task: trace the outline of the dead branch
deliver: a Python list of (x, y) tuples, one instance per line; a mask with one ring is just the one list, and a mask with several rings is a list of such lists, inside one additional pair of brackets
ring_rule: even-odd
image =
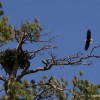
[(5, 76), (0, 75), (0, 80), (4, 81), (5, 82), (8, 80), (4, 77)]
[(21, 74), (18, 75), (16, 79), (18, 82), (24, 75), (28, 74), (35, 73), (39, 71), (45, 71), (51, 69), (53, 62), (49, 63), (48, 65), (44, 67), (40, 67), (33, 70), (29, 70), (24, 72), (22, 70)]
[(1, 89), (0, 92), (1, 92), (6, 89)]
[(45, 46), (35, 51), (31, 52), (29, 52), (30, 54), (30, 58), (36, 57), (34, 56), (41, 51), (48, 50), (46, 49), (51, 49), (58, 48), (56, 46), (52, 45), (45, 45)]
[[(49, 43), (56, 39), (57, 37), (58, 39), (58, 36), (62, 35), (62, 33), (55, 36), (53, 36), (49, 39), (47, 40), (39, 40), (36, 42), (49, 42)], [(49, 34), (44, 34), (44, 35), (48, 35)], [(43, 35), (42, 35), (42, 36), (43, 36)]]
[(24, 42), (25, 36), (26, 38), (25, 34), (25, 32), (22, 37), (20, 42), (18, 44), (16, 51), (19, 51), (17, 50), (22, 49), (22, 45)]
[[(31, 70), (27, 70), (23, 71), (22, 72), (21, 74), (17, 76), (17, 80), (19, 80), (25, 75), (38, 72), (41, 71), (45, 71), (50, 69), (54, 66), (60, 66), (71, 65), (75, 65), (73, 66), (78, 65), (91, 65), (91, 62), (87, 62), (88, 59), (91, 58), (100, 58), (100, 56), (96, 55), (93, 55), (91, 52), (92, 52), (97, 48), (99, 47), (100, 46), (96, 47), (91, 50), (90, 54), (85, 56), (80, 52), (79, 52), (73, 56), (69, 56), (65, 58), (58, 58), (55, 56), (51, 54), (49, 55), (52, 57), (45, 60), (44, 60), (41, 62), (45, 65), (43, 67), (39, 67), (35, 69)], [(50, 47), (45, 47), (43, 48), (42, 48), (36, 51), (36, 53), (42, 50), (47, 49)]]
[(100, 47), (100, 45), (96, 45), (98, 46), (93, 47), (90, 53), (91, 56), (92, 54), (93, 53), (95, 49)]

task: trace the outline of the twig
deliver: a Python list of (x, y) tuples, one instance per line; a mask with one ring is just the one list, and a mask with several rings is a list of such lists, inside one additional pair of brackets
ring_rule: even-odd
[(30, 54), (30, 58), (36, 57), (34, 56), (41, 51), (49, 49), (58, 48), (55, 46), (51, 45), (47, 45), (35, 51), (31, 52), (29, 52)]
[(1, 92), (6, 89), (1, 89), (0, 92)]
[[(75, 54), (77, 55), (67, 57), (62, 59), (58, 59), (58, 58), (51, 54), (50, 53), (51, 58), (49, 59), (45, 59), (47, 60), (42, 61), (45, 66), (44, 67), (40, 67), (32, 70), (24, 71), (26, 70), (22, 71), (22, 73), (21, 74), (17, 76), (17, 80), (19, 80), (25, 75), (38, 72), (41, 71), (45, 71), (50, 69), (54, 66), (57, 65), (55, 66), (60, 65), (60, 66), (65, 65), (83, 65), (81, 64), (86, 65), (90, 65), (90, 63), (85, 63), (84, 60), (86, 60), (90, 58), (100, 58), (100, 56), (93, 55), (92, 56), (90, 52), (90, 55), (84, 56), (80, 53)], [(39, 52), (40, 51), (49, 48), (47, 47), (43, 47), (43, 48), (36, 51), (35, 53)], [(93, 48), (91, 52), (94, 50)]]
[(8, 80), (4, 77), (5, 76), (0, 75), (0, 80), (4, 81), (5, 82)]
[(89, 55), (80, 57), (81, 56), (76, 55), (76, 56), (67, 57), (62, 59), (55, 58), (55, 56), (52, 56), (52, 58), (44, 60), (45, 61), (42, 61), (45, 66), (46, 67), (40, 67), (33, 70), (29, 70), (24, 72), (24, 71), (19, 75), (17, 76), (17, 80), (20, 80), (24, 75), (34, 73), (41, 71), (45, 71), (50, 69), (54, 66), (57, 65), (55, 66), (60, 65), (58, 66), (67, 65), (90, 65), (90, 63), (84, 63), (83, 61), (90, 58), (100, 58), (100, 56), (93, 55)]
[(93, 48), (92, 49), (90, 53), (91, 56), (92, 54), (95, 49), (100, 47), (100, 45), (98, 45)]

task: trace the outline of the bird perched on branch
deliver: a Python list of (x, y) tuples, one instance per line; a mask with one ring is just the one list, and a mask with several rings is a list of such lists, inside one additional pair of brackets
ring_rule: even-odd
[(85, 50), (88, 50), (90, 43), (92, 43), (93, 40), (91, 38), (91, 31), (89, 30), (87, 30), (87, 35), (85, 47)]

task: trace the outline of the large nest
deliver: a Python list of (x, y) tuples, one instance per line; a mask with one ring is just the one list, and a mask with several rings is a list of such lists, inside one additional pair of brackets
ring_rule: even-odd
[[(0, 63), (2, 67), (2, 69), (3, 67), (5, 71), (5, 68), (9, 70), (11, 72), (12, 71), (14, 66), (16, 66), (16, 68), (19, 68), (24, 69), (25, 67), (29, 67), (30, 65), (29, 59), (29, 55), (28, 52), (23, 50), (19, 51), (16, 52), (16, 49), (8, 49), (4, 51), (1, 51), (0, 54)], [(17, 61), (17, 65), (16, 63)]]

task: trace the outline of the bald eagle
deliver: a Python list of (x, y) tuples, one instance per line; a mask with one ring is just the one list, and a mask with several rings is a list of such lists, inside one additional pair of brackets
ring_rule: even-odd
[(88, 50), (89, 46), (92, 41), (91, 36), (91, 31), (89, 30), (87, 30), (87, 35), (85, 47), (85, 50)]

